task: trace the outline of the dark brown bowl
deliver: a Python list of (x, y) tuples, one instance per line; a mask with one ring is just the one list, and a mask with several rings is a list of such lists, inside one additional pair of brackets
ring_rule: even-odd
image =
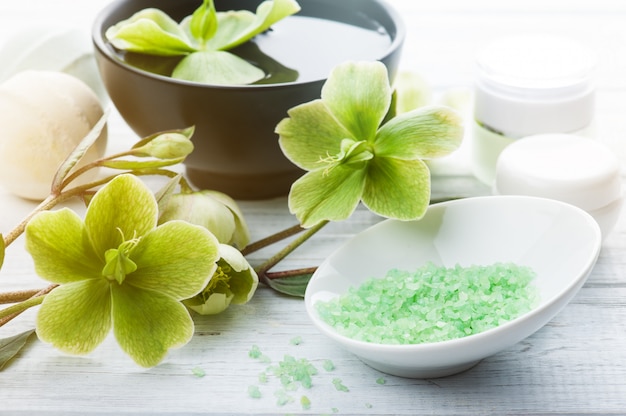
[[(319, 75), (312, 74), (308, 79), (284, 80), (280, 83), (235, 86), (209, 85), (177, 80), (140, 69), (125, 62), (103, 36), (106, 29), (142, 9), (150, 7), (159, 8), (178, 21), (201, 5), (201, 0), (117, 0), (101, 11), (93, 24), (92, 35), (98, 67), (105, 86), (112, 101), (128, 125), (141, 137), (160, 131), (195, 125), (196, 129), (193, 139), (195, 149), (185, 162), (187, 176), (197, 187), (222, 191), (237, 199), (262, 199), (286, 195), (292, 183), (303, 173), (285, 157), (279, 147), (275, 127), (291, 107), (319, 98), (322, 86), (331, 68), (321, 69)], [(385, 30), (390, 39), (388, 47), (369, 59), (385, 62), (392, 79), (397, 70), (405, 34), (404, 26), (399, 15), (383, 0), (299, 0), (302, 10), (296, 15), (339, 22), (372, 30), (377, 28)], [(255, 10), (262, 0), (215, 0), (216, 10), (235, 9)], [(325, 49), (295, 47), (294, 53), (311, 58), (318, 54), (320, 58), (326, 57)], [(243, 47), (258, 52), (254, 39)], [(345, 60), (365, 59), (346, 53)], [(311, 33), (314, 40), (319, 33)], [(367, 45), (360, 49), (367, 50)]]

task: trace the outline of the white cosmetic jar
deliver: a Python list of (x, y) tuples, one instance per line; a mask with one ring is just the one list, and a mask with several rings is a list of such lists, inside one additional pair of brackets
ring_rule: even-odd
[(496, 165), (496, 175), (493, 192), (502, 195), (526, 195), (551, 198), (575, 205), (591, 214), (601, 227), (603, 238), (607, 236), (618, 221), (623, 202), (623, 197), (620, 162), (610, 149), (596, 140), (590, 138), (567, 134), (541, 134), (522, 138), (509, 145), (501, 152)]
[(500, 152), (511, 143), (525, 136), (548, 133), (563, 133), (581, 135), (589, 135), (592, 128), (595, 106), (593, 75), (597, 59), (595, 53), (584, 45), (571, 39), (549, 34), (532, 34), (528, 33), (498, 39), (481, 50), (476, 57), (476, 67), (474, 95), (474, 118), (472, 145), (472, 168), (476, 178), (489, 185), (493, 184), (496, 163)]

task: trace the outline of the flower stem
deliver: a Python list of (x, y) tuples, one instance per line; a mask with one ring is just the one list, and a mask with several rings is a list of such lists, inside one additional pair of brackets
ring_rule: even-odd
[(304, 230), (306, 230), (298, 224), (267, 237), (250, 244), (240, 251), (244, 256), (259, 250), (272, 244), (294, 235)]
[(308, 274), (313, 274), (317, 269), (317, 267), (308, 267), (304, 268), (282, 271), (276, 272), (266, 272), (265, 275), (269, 280), (276, 279), (286, 278)]
[(129, 155), (132, 155), (132, 151), (125, 151), (123, 152), (117, 153), (97, 160), (85, 165), (78, 169), (73, 172), (65, 178), (63, 180), (60, 189), (63, 189), (69, 185), (73, 181), (78, 177), (88, 171), (95, 168), (101, 167), (104, 162), (111, 160)]
[(13, 229), (9, 233), (4, 236), (4, 244), (6, 248), (21, 235), (24, 231), (29, 221), (38, 213), (42, 211), (50, 209), (63, 199), (61, 195), (55, 195), (51, 194), (45, 199), (26, 217)]
[(25, 300), (35, 295), (39, 292), (38, 288), (33, 290), (26, 290), (16, 291), (10, 292), (0, 293), (0, 304), (6, 304), (20, 302)]
[(58, 285), (54, 284), (39, 291), (33, 296), (21, 302), (1, 310), (0, 311), (0, 327), (7, 323), (24, 311), (34, 306), (36, 306), (42, 303), (46, 295)]
[(265, 281), (269, 277), (265, 274), (269, 270), (312, 236), (325, 226), (330, 221), (323, 221), (310, 228), (305, 230), (295, 239), (276, 254), (257, 267), (256, 266), (255, 270), (262, 281)]

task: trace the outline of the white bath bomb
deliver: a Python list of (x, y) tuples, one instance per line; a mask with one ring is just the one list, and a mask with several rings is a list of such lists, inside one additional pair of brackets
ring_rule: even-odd
[(10, 35), (0, 47), (0, 84), (17, 73), (27, 70), (39, 70), (63, 72), (75, 77), (86, 83), (96, 94), (103, 105), (108, 104), (109, 99), (99, 73), (94, 55), (94, 51), (89, 32), (83, 29), (50, 25), (35, 24), (22, 27)]
[[(41, 200), (48, 196), (53, 178), (60, 165), (87, 134), (103, 114), (103, 109), (94, 92), (84, 83), (75, 77), (61, 72), (27, 70), (18, 73), (0, 84), (0, 184), (12, 193), (26, 199)], [(96, 142), (87, 152), (80, 162), (79, 166), (102, 157), (106, 146), (107, 132), (105, 128)], [(93, 179), (94, 172), (71, 185)]]

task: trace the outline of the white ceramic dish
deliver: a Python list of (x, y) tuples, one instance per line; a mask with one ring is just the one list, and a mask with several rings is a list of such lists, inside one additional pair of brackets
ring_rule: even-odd
[[(377, 370), (394, 375), (416, 378), (442, 377), (469, 369), (480, 361), (524, 339), (545, 325), (571, 300), (585, 282), (597, 259), (601, 246), (601, 231), (595, 220), (582, 209), (556, 200), (527, 196), (490, 196), (464, 199), (432, 205), (421, 220), (409, 222), (386, 220), (357, 235), (334, 253), (317, 269), (306, 290), (305, 301), (307, 313), (320, 331)], [(352, 286), (357, 286), (367, 278), (383, 277), (390, 268), (413, 270), (429, 262), (449, 267), (453, 266), (488, 265), (497, 262), (511, 262), (532, 267), (537, 275), (534, 282), (540, 293), (540, 303), (531, 311), (514, 320), (487, 331), (466, 337), (442, 342), (408, 345), (392, 345), (368, 343), (351, 339), (341, 335), (319, 318), (314, 306), (317, 301), (330, 299), (344, 293)]]

